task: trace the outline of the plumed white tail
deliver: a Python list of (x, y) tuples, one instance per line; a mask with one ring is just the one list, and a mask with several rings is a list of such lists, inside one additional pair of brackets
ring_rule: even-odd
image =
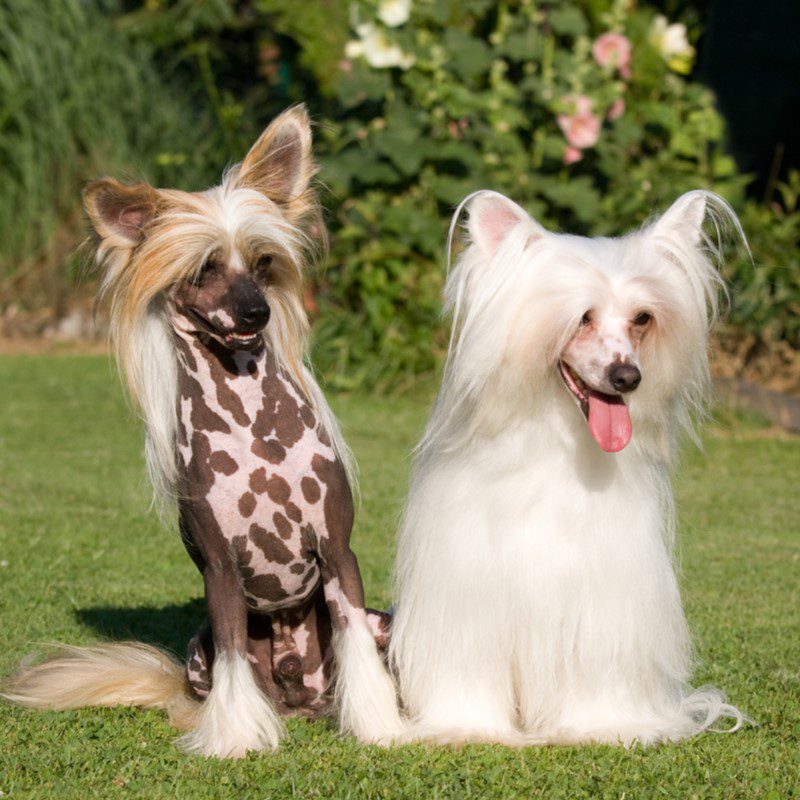
[(0, 696), (17, 705), (40, 710), (63, 710), (101, 706), (130, 706), (164, 709), (174, 727), (188, 732), (177, 741), (186, 751), (219, 758), (238, 758), (251, 751), (276, 748), (284, 732), (284, 724), (270, 702), (257, 686), (252, 668), (244, 657), (220, 653), (214, 661), (212, 688), (207, 699), (201, 702), (192, 696), (183, 666), (158, 648), (138, 643), (119, 643), (89, 647), (60, 646), (51, 657), (39, 664), (25, 665), (3, 685)]
[(196, 722), (201, 703), (191, 696), (183, 667), (163, 651), (141, 643), (120, 643), (91, 647), (74, 647), (61, 645), (51, 657), (39, 664), (25, 665), (2, 686), (2, 698), (21, 706), (42, 710), (64, 710), (95, 706), (133, 706), (165, 709), (168, 713), (171, 724), (180, 729), (191, 728)]

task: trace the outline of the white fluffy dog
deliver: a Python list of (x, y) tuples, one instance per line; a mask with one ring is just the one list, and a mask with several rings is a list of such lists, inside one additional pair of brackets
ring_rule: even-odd
[(604, 742), (652, 743), (689, 737), (730, 716), (738, 729), (744, 716), (712, 688), (692, 689), (690, 643), (673, 562), (674, 506), (669, 477), (679, 435), (702, 409), (709, 382), (707, 339), (721, 286), (701, 227), (709, 209), (741, 231), (731, 210), (719, 197), (700, 191), (685, 194), (655, 223), (619, 239), (590, 239), (546, 231), (520, 207), (496, 192), (479, 192), (467, 199), (469, 244), (447, 281), (446, 304), (454, 317), (450, 349), (438, 402), (417, 452), (399, 543), (396, 598), (390, 653), (405, 708), (413, 722), (413, 738), (450, 742), (491, 741), (513, 744)]

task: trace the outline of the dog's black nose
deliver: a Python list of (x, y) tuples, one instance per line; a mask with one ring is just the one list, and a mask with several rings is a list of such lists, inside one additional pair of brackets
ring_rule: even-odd
[(270, 316), (270, 307), (264, 302), (245, 307), (239, 314), (240, 321), (242, 326), (252, 330), (260, 330), (266, 326)]
[(641, 372), (635, 365), (621, 363), (612, 365), (609, 371), (609, 380), (614, 389), (622, 393), (633, 391), (637, 388), (641, 380)]

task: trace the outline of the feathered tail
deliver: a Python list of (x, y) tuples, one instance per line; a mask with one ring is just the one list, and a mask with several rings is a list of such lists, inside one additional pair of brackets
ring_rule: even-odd
[(180, 730), (189, 730), (197, 725), (201, 703), (192, 697), (183, 666), (160, 649), (140, 643), (120, 643), (88, 647), (59, 646), (57, 651), (40, 664), (24, 665), (0, 687), (0, 696), (17, 705), (42, 710), (64, 710), (95, 706), (133, 706), (166, 709), (171, 724)]

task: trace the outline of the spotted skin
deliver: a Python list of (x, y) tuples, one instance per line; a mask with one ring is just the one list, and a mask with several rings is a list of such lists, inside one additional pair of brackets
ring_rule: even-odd
[(281, 713), (315, 717), (327, 710), (332, 666), (332, 628), (366, 620), (381, 650), (388, 644), (388, 615), (365, 611), (362, 584), (348, 541), (353, 520), (353, 501), (343, 467), (306, 397), (263, 342), (254, 350), (229, 350), (215, 339), (175, 325), (178, 360), (178, 421), (177, 454), (180, 476), (180, 528), (186, 548), (204, 576), (210, 622), (189, 643), (186, 669), (191, 687), (199, 697), (208, 696), (215, 646), (245, 652), (261, 685)]
[(592, 389), (608, 394), (618, 394), (611, 381), (611, 367), (622, 364), (639, 368), (638, 347), (649, 326), (649, 313), (642, 323), (635, 309), (599, 308), (587, 313), (581, 326), (562, 351), (561, 357), (580, 377)]

